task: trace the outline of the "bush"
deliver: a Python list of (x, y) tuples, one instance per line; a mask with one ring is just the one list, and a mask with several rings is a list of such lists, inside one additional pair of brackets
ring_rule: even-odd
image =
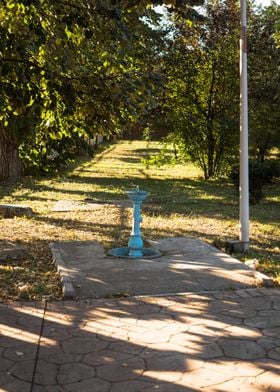
[[(249, 161), (249, 184), (250, 202), (253, 204), (259, 203), (263, 196), (262, 191), (263, 185), (271, 183), (275, 179), (280, 177), (280, 165), (279, 161), (273, 160), (263, 162), (255, 161)], [(239, 165), (233, 165), (229, 176), (232, 181), (237, 188), (239, 187)]]

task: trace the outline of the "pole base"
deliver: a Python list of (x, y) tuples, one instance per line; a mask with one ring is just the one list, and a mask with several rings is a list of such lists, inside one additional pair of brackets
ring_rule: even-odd
[(248, 242), (244, 242), (240, 240), (236, 240), (232, 241), (226, 241), (225, 244), (225, 248), (228, 253), (245, 253), (249, 251), (249, 247), (250, 243)]

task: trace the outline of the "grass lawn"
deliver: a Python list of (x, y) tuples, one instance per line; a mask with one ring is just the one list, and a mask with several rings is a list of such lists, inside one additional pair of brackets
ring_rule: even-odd
[[(28, 248), (29, 256), (19, 261), (10, 261), (0, 265), (0, 298), (5, 299), (40, 299), (44, 296), (57, 299), (61, 294), (60, 283), (52, 263), (48, 243), (57, 240), (97, 240), (107, 248), (115, 246), (126, 245), (131, 228), (131, 210), (105, 204), (102, 208), (90, 211), (53, 212), (52, 208), (58, 200), (84, 201), (88, 199), (95, 201), (127, 200), (125, 190), (137, 186), (151, 193), (143, 208), (143, 219), (142, 230), (144, 239), (175, 236), (191, 236), (198, 237), (222, 248), (225, 240), (238, 238), (238, 193), (231, 183), (225, 179), (203, 181), (201, 171), (192, 165), (158, 168), (145, 166), (142, 159), (154, 153), (161, 147), (156, 143), (148, 143), (141, 141), (122, 141), (97, 154), (93, 160), (83, 160), (68, 172), (48, 178), (38, 178), (24, 177), (20, 183), (0, 188), (0, 203), (10, 203), (28, 205), (34, 210), (35, 216), (0, 220), (0, 240), (16, 242)], [(280, 246), (279, 242), (280, 196), (279, 184), (273, 184), (264, 188), (265, 197), (260, 204), (251, 206), (250, 213), (251, 248), (246, 257), (240, 255), (236, 257), (250, 259), (255, 258), (259, 260), (261, 270), (273, 276), (280, 284)]]

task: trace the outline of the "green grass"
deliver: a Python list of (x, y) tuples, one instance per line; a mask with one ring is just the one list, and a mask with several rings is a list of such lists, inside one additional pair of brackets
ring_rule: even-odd
[[(0, 188), (0, 203), (12, 203), (28, 205), (37, 213), (31, 218), (1, 219), (2, 240), (16, 241), (28, 247), (31, 256), (29, 263), (36, 272), (37, 289), (31, 281), (30, 298), (37, 298), (54, 293), (59, 296), (59, 283), (50, 262), (49, 241), (58, 240), (98, 240), (107, 248), (116, 245), (126, 245), (131, 228), (131, 211), (108, 205), (92, 211), (52, 212), (52, 208), (58, 200), (84, 201), (90, 199), (95, 202), (128, 199), (124, 191), (137, 185), (150, 193), (148, 200), (143, 206), (143, 223), (142, 228), (144, 239), (175, 236), (194, 236), (223, 247), (225, 240), (238, 238), (239, 217), (238, 192), (227, 179), (205, 181), (200, 170), (191, 164), (168, 167), (146, 167), (143, 160), (160, 149), (160, 144), (137, 141), (123, 141), (101, 152), (92, 160), (84, 160), (66, 173), (47, 178), (24, 177), (20, 183)], [(251, 242), (250, 251), (245, 257), (240, 254), (240, 258), (257, 258), (260, 262), (263, 270), (275, 277), (280, 283), (280, 246), (279, 242), (280, 200), (279, 184), (274, 184), (264, 188), (264, 198), (260, 204), (251, 206), (250, 213), (251, 224), (250, 229)], [(2, 297), (14, 297), (17, 289), (15, 284), (13, 294), (7, 293), (7, 288), (2, 288)], [(6, 275), (0, 265), (0, 277), (7, 279)], [(36, 260), (40, 266), (40, 274), (36, 269)], [(44, 269), (43, 259), (48, 260)], [(16, 276), (15, 281), (22, 278)]]

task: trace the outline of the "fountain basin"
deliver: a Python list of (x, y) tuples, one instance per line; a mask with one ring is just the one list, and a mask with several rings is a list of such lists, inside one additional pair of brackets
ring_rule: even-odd
[(131, 253), (131, 248), (129, 247), (117, 247), (119, 248), (114, 248), (108, 251), (108, 254), (112, 256), (120, 258), (139, 259), (139, 258), (150, 259), (157, 258), (161, 256), (161, 252), (156, 249), (152, 248), (142, 248), (141, 251), (142, 255), (138, 256), (140, 255), (133, 256), (129, 253)]
[(150, 193), (142, 190), (138, 190), (140, 189), (138, 188), (135, 190), (130, 190), (126, 191), (128, 198), (134, 202), (142, 203), (147, 197), (149, 194)]

